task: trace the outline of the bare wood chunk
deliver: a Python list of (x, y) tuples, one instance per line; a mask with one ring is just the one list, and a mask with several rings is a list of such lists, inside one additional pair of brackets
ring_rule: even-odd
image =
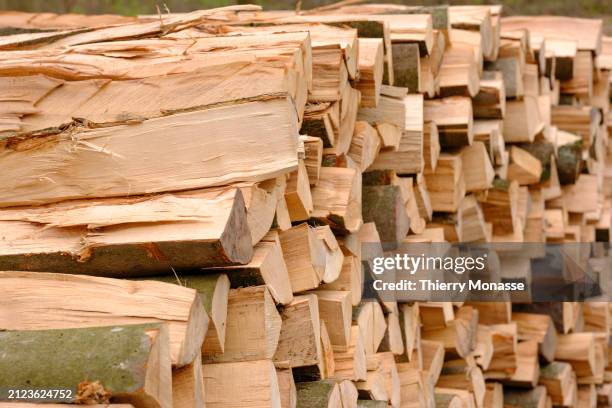
[(309, 182), (311, 186), (315, 186), (318, 182), (322, 162), (323, 148), (323, 143), (320, 138), (311, 136), (300, 136), (301, 140), (303, 140), (305, 153), (304, 163), (306, 167)]
[(360, 101), (361, 97), (359, 91), (353, 88), (347, 82), (342, 90), (340, 104), (340, 117), (337, 142), (333, 149), (338, 153), (346, 154), (350, 147), (351, 139), (353, 135), (355, 126), (357, 120)]
[(484, 71), (483, 77), (480, 81), (480, 87), (479, 92), (473, 100), (474, 117), (478, 119), (501, 119), (505, 116), (506, 104), (506, 99), (505, 88), (502, 73), (494, 71)]
[(329, 337), (327, 326), (324, 320), (320, 319), (320, 333), (321, 355), (321, 361), (319, 365), (319, 373), (321, 378), (328, 378), (332, 377), (335, 373), (335, 364), (333, 352), (333, 347)]
[(228, 300), (225, 348), (223, 354), (217, 354), (204, 348), (203, 358), (205, 364), (210, 363), (270, 359), (274, 354), (279, 340), (281, 328), (281, 319), (276, 309), (274, 301), (265, 285), (235, 289), (231, 289)]
[(439, 135), (437, 125), (433, 122), (429, 122), (424, 124), (423, 142), (423, 151), (425, 167), (434, 171), (435, 171), (440, 153), (441, 148), (440, 147)]
[(597, 211), (597, 204), (599, 193), (598, 175), (594, 175), (580, 174), (574, 184), (563, 187), (564, 204), (568, 212), (573, 213), (582, 213), (594, 211)]
[(451, 388), (435, 387), (435, 396), (436, 404), (439, 399), (443, 398), (442, 395), (451, 395), (460, 399), (461, 403), (460, 406), (467, 408), (476, 408), (476, 403), (474, 399), (474, 394), (469, 391), (465, 390), (455, 389)]
[(536, 340), (527, 340), (518, 343), (517, 350), (517, 368), (513, 374), (505, 383), (511, 386), (516, 386), (526, 388), (534, 387), (538, 382), (540, 374), (540, 368), (538, 360), (538, 344)]
[(334, 353), (335, 369), (334, 378), (342, 380), (360, 381), (366, 379), (366, 354), (361, 333), (359, 326), (355, 325), (351, 327), (351, 339), (348, 347), (342, 347), (338, 346), (334, 347)]
[(527, 151), (513, 145), (510, 150), (510, 163), (508, 169), (508, 174), (507, 176), (508, 180), (516, 180), (521, 185), (537, 184), (540, 181), (542, 173), (542, 166), (541, 162)]
[(548, 394), (551, 398), (554, 405), (563, 406), (571, 406), (575, 405), (578, 391), (576, 381), (576, 377), (570, 364), (562, 362), (553, 362), (540, 368), (539, 384), (546, 387)]
[(503, 324), (510, 323), (512, 316), (512, 304), (509, 302), (496, 301), (494, 302), (467, 302), (466, 304), (477, 309), (479, 313), (479, 323), (487, 325), (496, 324)]
[[(406, 356), (410, 361), (413, 357), (413, 352), (416, 351), (418, 356), (420, 352), (420, 345), (419, 347), (421, 333), (420, 326), (421, 322), (420, 321), (419, 306), (417, 302), (412, 305), (406, 303), (400, 304), (400, 323), (403, 330), (404, 337), (406, 348)], [(420, 359), (418, 358), (419, 362), (420, 364)]]
[(281, 369), (277, 368), (276, 371), (277, 375), (277, 379), (279, 387), (280, 401), (280, 408), (296, 408), (297, 404), (297, 393), (293, 375), (291, 369)]
[(477, 342), (476, 346), (474, 350), (474, 357), (476, 362), (482, 369), (484, 371), (488, 370), (493, 356), (494, 350), (492, 332), (489, 326), (479, 324), (477, 332)]
[(203, 373), (206, 402), (205, 406), (216, 408), (226, 407), (281, 408), (281, 399), (277, 375), (274, 365), (270, 360), (254, 360), (256, 361), (232, 362), (203, 365)]
[[(71, 402), (106, 404), (112, 402), (132, 404), (136, 407), (172, 407), (172, 379), (168, 331), (164, 324), (135, 325), (49, 330), (11, 331), (0, 333), (0, 382), (9, 389), (48, 388), (72, 390)], [(88, 357), (95, 352), (98, 357), (95, 362)], [(24, 354), (23, 349), (29, 350)]]
[(312, 216), (316, 220), (329, 224), (332, 228), (350, 232), (356, 232), (360, 227), (362, 223), (360, 194), (361, 188), (361, 174), (354, 169), (329, 167), (322, 167), (319, 182), (316, 187), (311, 190), (313, 199), (314, 209)]
[(486, 197), (481, 198), (481, 205), (486, 221), (493, 224), (493, 235), (504, 235), (513, 233), (517, 227), (518, 223), (517, 208), (519, 186), (516, 181), (509, 182), (502, 180), (496, 180), (493, 184), (493, 188), (488, 191)]
[(427, 391), (420, 370), (411, 366), (409, 363), (396, 363), (396, 365), (400, 382), (401, 396), (401, 405), (418, 406), (426, 406), (427, 402), (426, 393)]
[(171, 268), (180, 269), (228, 265), (248, 262), (252, 254), (252, 243), (242, 194), (236, 188), (223, 188), (217, 191), (200, 190), (172, 195), (156, 195), (149, 197), (119, 198), (67, 202), (38, 207), (10, 208), (0, 211), (0, 221), (5, 241), (12, 245), (0, 245), (0, 270), (26, 270), (128, 277), (167, 273)]
[(332, 345), (340, 347), (348, 347), (350, 340), (350, 333), (352, 316), (351, 293), (348, 291), (319, 290), (314, 292), (317, 296), (318, 302), (318, 307), (321, 320), (325, 321), (327, 326), (330, 341)]
[(592, 54), (588, 51), (581, 50), (576, 52), (576, 57), (574, 58), (573, 75), (571, 79), (563, 81), (561, 81), (561, 93), (591, 98), (593, 91), (593, 76), (594, 62)]
[[(190, 364), (197, 356), (204, 340), (208, 324), (208, 318), (199, 296), (195, 290), (161, 282), (147, 281), (131, 281), (114, 279), (44, 273), (14, 272), (0, 272), (0, 295), (10, 306), (11, 313), (0, 316), (0, 328), (7, 330), (22, 330), (95, 327), (106, 324), (132, 324), (144, 321), (168, 323), (172, 364), (178, 366)], [(21, 316), (18, 321), (9, 317), (13, 314)], [(49, 291), (48, 287), (54, 287), (53, 291)], [(79, 318), (73, 317), (76, 312)]]
[(281, 310), (282, 324), (278, 346), (274, 355), (274, 361), (277, 366), (282, 367), (292, 367), (290, 368), (318, 365), (322, 364), (322, 359), (321, 340), (319, 314), (317, 297), (313, 294), (296, 296), (292, 302)]
[(218, 272), (226, 272), (231, 284), (232, 289), (247, 286), (253, 286), (266, 285), (271, 294), (276, 302), (282, 304), (287, 304), (294, 298), (288, 271), (279, 238), (275, 235), (274, 239), (269, 239), (265, 236), (253, 249), (253, 256), (251, 260), (248, 264), (223, 268), (214, 268), (209, 271)]
[(394, 151), (398, 150), (402, 134), (402, 130), (397, 126), (389, 123), (382, 122), (380, 123), (375, 123), (374, 126), (376, 129), (381, 140), (381, 148), (389, 149)]
[(383, 40), (378, 38), (358, 38), (359, 48), (359, 80), (357, 84), (357, 88), (361, 93), (361, 106), (366, 107), (376, 107), (379, 100), (382, 83), (384, 68), (384, 49)]
[(472, 42), (473, 41), (478, 41), (478, 36), (461, 30), (452, 30), (453, 36), (453, 41), (449, 48), (445, 50), (443, 60), (439, 72), (440, 96), (444, 97), (459, 96), (473, 97), (477, 95), (479, 90), (479, 70), (481, 67), (481, 56), (475, 57), (474, 45), (462, 41)]
[(359, 326), (364, 344), (366, 354), (372, 354), (376, 352), (380, 343), (384, 337), (386, 329), (386, 324), (382, 308), (378, 302), (365, 300), (361, 302), (357, 307), (353, 308), (352, 317), (352, 322)]
[(348, 154), (348, 156), (352, 158), (356, 165), (360, 168), (363, 173), (375, 160), (379, 152), (381, 141), (375, 129), (365, 121), (358, 121), (355, 125), (355, 129)]
[(400, 321), (399, 312), (392, 312), (387, 313), (386, 318), (387, 330), (383, 339), (378, 349), (380, 351), (389, 351), (396, 355), (401, 355), (405, 353), (405, 350), (401, 325)]
[(512, 320), (517, 323), (518, 335), (518, 340), (537, 340), (539, 352), (544, 361), (552, 362), (554, 358), (557, 340), (557, 334), (552, 320), (550, 316), (543, 314), (534, 314), (530, 313), (512, 312)]
[(205, 339), (202, 348), (203, 352), (211, 354), (222, 353), (224, 350), (228, 300), (230, 287), (230, 282), (226, 274), (212, 274), (210, 275), (192, 275), (179, 277), (177, 282), (177, 278), (173, 276), (155, 277), (154, 279), (169, 283), (176, 283), (182, 286), (194, 289), (198, 292), (204, 308), (209, 319), (209, 324)]
[(480, 369), (472, 358), (469, 357), (465, 360), (461, 359), (451, 360), (445, 362), (436, 386), (444, 388), (467, 390), (473, 394), (477, 406), (482, 406), (485, 394), (485, 385), (484, 378)]
[(555, 351), (555, 360), (565, 361), (571, 364), (577, 376), (582, 377), (592, 376), (596, 374), (598, 364), (596, 360), (596, 342), (594, 334), (589, 332), (579, 333), (562, 334), (557, 337), (557, 347)]
[(392, 407), (399, 407), (401, 404), (401, 384), (393, 353), (387, 352), (378, 352), (367, 357), (367, 363), (369, 371), (374, 371), (379, 373), (383, 376), (386, 394)]
[(487, 382), (486, 385), (485, 397), (483, 403), (483, 408), (504, 408), (504, 399), (503, 388), (502, 384), (495, 382)]
[(537, 408), (543, 408), (547, 407), (546, 399), (547, 395), (546, 388), (542, 386), (538, 386), (529, 390), (523, 390), (516, 388), (508, 388), (504, 389), (504, 407), (525, 407), (527, 406)]
[[(25, 148), (27, 140), (7, 144), (0, 155), (0, 161), (13, 180), (1, 183), (11, 189), (0, 194), (3, 198), (0, 206), (35, 205), (84, 197), (82, 191), (87, 191), (87, 197), (121, 196), (208, 187), (242, 181), (261, 181), (295, 169), (297, 165), (296, 150), (297, 146), (295, 110), (291, 102), (283, 98), (262, 102), (254, 102), (231, 105), (151, 119), (138, 124), (77, 131), (78, 136), (72, 132), (45, 137), (50, 143), (38, 146), (37, 154), (47, 155), (48, 160), (41, 160), (37, 166), (20, 166), (24, 159), (29, 160), (30, 152)], [(34, 174), (55, 174), (50, 185), (48, 179), (37, 179), (36, 183), (20, 184), (19, 180), (28, 180)], [(266, 148), (259, 152), (248, 149), (231, 149), (236, 144), (247, 143)], [(201, 137), (204, 126), (207, 134), (227, 134), (222, 143), (217, 140)], [(70, 146), (76, 136), (81, 144), (88, 147), (70, 153)], [(260, 142), (263, 136), (276, 147), (273, 152)], [(220, 166), (214, 158), (228, 156), (228, 166)], [(70, 176), (61, 170), (72, 162)], [(141, 146), (152, 146), (144, 155)], [(239, 140), (231, 141), (231, 135), (241, 135)], [(200, 174), (197, 178), (188, 176), (194, 172)], [(154, 149), (153, 146), (166, 146), (162, 149)], [(96, 183), (95, 180), (104, 180), (104, 184)], [(234, 154), (227, 156), (227, 152), (234, 150)], [(172, 148), (181, 150), (172, 152)]]
[(302, 382), (296, 384), (297, 396), (297, 407), (302, 408), (342, 408), (342, 403), (341, 396), (338, 384), (332, 380), (321, 380), (323, 381)]
[(325, 147), (331, 147), (336, 145), (336, 133), (339, 126), (339, 103), (327, 103), (311, 104), (306, 106), (303, 123), (300, 132), (307, 135), (321, 139)]
[(341, 396), (342, 404), (342, 408), (358, 408), (358, 391), (356, 387), (352, 381), (347, 380), (339, 381), (339, 387)]
[(434, 100), (426, 100), (424, 103), (424, 119), (426, 122), (431, 121), (437, 125), (440, 140), (440, 144), (444, 147), (458, 147), (471, 144), (473, 137), (473, 127), (472, 104), (470, 98), (462, 97), (451, 97), (447, 98)]
[(325, 266), (321, 276), (324, 283), (325, 282), (332, 282), (338, 279), (338, 278), (341, 273), (344, 257), (342, 250), (339, 245), (337, 240), (329, 226), (323, 226), (315, 227), (315, 233), (321, 244), (323, 254), (325, 261)]
[(587, 385), (578, 385), (578, 395), (576, 401), (576, 405), (580, 407), (593, 408), (597, 406), (598, 399), (597, 388), (594, 384)]
[(495, 175), (493, 167), (491, 163), (489, 154), (484, 143), (475, 140), (472, 145), (462, 148), (461, 153), (462, 169), (466, 188), (466, 192), (471, 192), (486, 189), (490, 187)]
[(360, 381), (356, 382), (356, 386), (359, 392), (360, 397), (375, 400), (389, 401), (389, 396), (387, 393), (385, 383), (385, 379), (382, 373), (375, 371), (368, 371), (366, 377), (366, 381)]
[(430, 221), (432, 218), (433, 210), (429, 193), (426, 183), (424, 175), (422, 173), (416, 175), (415, 182), (415, 196), (421, 217), (425, 219)]
[(435, 171), (425, 170), (424, 174), (433, 210), (445, 212), (456, 212), (461, 201), (465, 195), (466, 189), (465, 179), (463, 175), (463, 166), (460, 154), (442, 153), (439, 158), (438, 163)]
[(298, 293), (307, 290), (317, 288), (323, 277), (325, 269), (325, 255), (324, 248), (317, 236), (315, 230), (305, 223), (303, 223), (285, 231), (279, 232), (280, 243), (290, 279), (293, 292)]
[(426, 329), (431, 328), (439, 328), (444, 327), (455, 318), (452, 302), (424, 302), (420, 304), (418, 309), (422, 328)]
[(464, 306), (458, 312), (454, 321), (450, 321), (446, 327), (427, 329), (423, 330), (422, 335), (423, 339), (443, 342), (445, 351), (447, 358), (454, 356), (465, 357), (476, 347), (476, 340), (478, 316), (477, 310), (468, 306)]
[(339, 276), (335, 281), (328, 283), (323, 283), (319, 289), (328, 290), (350, 291), (351, 303), (354, 306), (358, 305), (362, 298), (363, 284), (363, 271), (360, 259), (356, 256), (350, 255), (345, 255), (341, 271)]
[(300, 160), (298, 165), (298, 169), (289, 175), (285, 192), (285, 200), (289, 213), (290, 219), (292, 222), (303, 221), (308, 219), (313, 210), (313, 206), (308, 173), (304, 161)]
[(533, 142), (535, 135), (542, 130), (544, 124), (540, 117), (537, 98), (527, 94), (522, 100), (517, 100), (507, 101), (506, 106), (506, 113), (504, 121), (503, 135), (505, 142)]
[(172, 370), (172, 389), (173, 407), (184, 408), (194, 408), (204, 406), (205, 401), (204, 388), (204, 383), (202, 373), (202, 360), (201, 356), (197, 356), (195, 360), (190, 364), (184, 367), (176, 368)]

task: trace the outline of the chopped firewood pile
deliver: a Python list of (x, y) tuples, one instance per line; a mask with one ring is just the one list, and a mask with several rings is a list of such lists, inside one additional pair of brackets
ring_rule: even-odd
[[(401, 245), (448, 243), (591, 244), (589, 254), (569, 253), (572, 277), (585, 274), (607, 289), (612, 255), (612, 150), (611, 127), (612, 38), (602, 36), (602, 20), (547, 16), (505, 17), (501, 6), (416, 6), (342, 3), (305, 11), (265, 11), (253, 4), (137, 17), (36, 14), (0, 11), (0, 408), (32, 407), (51, 402), (130, 408), (397, 408), (612, 407), (611, 304), (606, 296), (567, 302), (390, 301), (373, 294), (370, 263), (376, 254), (391, 253)], [(501, 254), (496, 258), (499, 278), (529, 282), (532, 260)], [(21, 397), (15, 390), (38, 391)]]

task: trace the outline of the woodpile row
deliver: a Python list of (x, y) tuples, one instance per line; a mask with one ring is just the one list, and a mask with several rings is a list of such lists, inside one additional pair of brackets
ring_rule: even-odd
[[(608, 136), (612, 39), (602, 37), (602, 21), (560, 17), (502, 17), (502, 6), (413, 7), (381, 4), (338, 5), (298, 13), (291, 11), (267, 12), (251, 5), (133, 18), (0, 12), (0, 272), (0, 389), (70, 389), (67, 402), (128, 407), (291, 407), (394, 408), (596, 407), (612, 405), (612, 369), (610, 347), (610, 304), (605, 300), (581, 303), (439, 302), (384, 302), (362, 295), (372, 255), (408, 243), (465, 242), (534, 243), (611, 242), (612, 147)], [(530, 264), (499, 255), (501, 278), (528, 277)], [(605, 286), (609, 253), (604, 245), (587, 261)], [(0, 407), (26, 407), (3, 395)]]

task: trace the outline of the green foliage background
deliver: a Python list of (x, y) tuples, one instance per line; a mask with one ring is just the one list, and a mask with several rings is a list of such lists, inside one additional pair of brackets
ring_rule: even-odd
[[(33, 12), (41, 12), (101, 14), (107, 13), (114, 14), (132, 15), (156, 13), (158, 5), (162, 11), (167, 9), (173, 12), (181, 12), (204, 8), (208, 8), (240, 3), (245, 4), (251, 3), (260, 4), (266, 8), (273, 9), (294, 8), (296, 0), (0, 0), (0, 10), (17, 10)], [(391, 2), (416, 5), (447, 4), (492, 4), (503, 3), (505, 15), (528, 14), (552, 14), (574, 16), (603, 18), (605, 22), (605, 31), (612, 36), (612, 0), (503, 0), (499, 1), (481, 0), (447, 1), (441, 0), (421, 0), (417, 1), (403, 0), (382, 0), (378, 2)], [(307, 8), (330, 3), (334, 0), (302, 0), (302, 7)]]

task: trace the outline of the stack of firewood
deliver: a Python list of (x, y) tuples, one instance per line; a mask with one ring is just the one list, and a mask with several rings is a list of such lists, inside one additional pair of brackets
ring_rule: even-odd
[[(0, 408), (25, 400), (90, 404), (130, 404), (134, 407), (343, 407), (591, 407), (612, 405), (611, 309), (607, 297), (555, 303), (389, 301), (371, 287), (371, 259), (417, 243), (594, 243), (588, 252), (566, 251), (567, 273), (576, 281), (586, 276), (607, 289), (612, 225), (612, 144), (609, 137), (612, 41), (602, 37), (602, 21), (560, 17), (502, 17), (502, 6), (413, 7), (383, 4), (349, 5), (343, 3), (304, 12), (265, 12), (255, 5), (136, 17), (0, 13), (0, 402)], [(495, 272), (500, 278), (530, 282), (532, 260), (500, 252)], [(22, 397), (9, 390), (38, 390)]]

